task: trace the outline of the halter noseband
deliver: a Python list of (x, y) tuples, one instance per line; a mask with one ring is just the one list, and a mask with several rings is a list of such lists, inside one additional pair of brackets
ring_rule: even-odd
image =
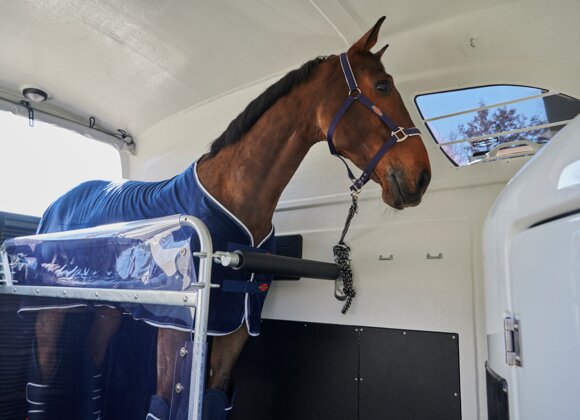
[[(349, 177), (353, 183), (350, 188), (354, 194), (359, 193), (362, 188), (369, 180), (372, 172), (382, 157), (397, 143), (404, 141), (410, 136), (420, 134), (420, 130), (414, 127), (410, 128), (401, 128), (382, 112), (382, 110), (363, 94), (358, 86), (352, 70), (346, 53), (341, 53), (339, 57), (342, 69), (349, 88), (348, 97), (335, 115), (328, 129), (327, 138), (328, 143), (331, 154), (340, 158), (346, 166)], [(356, 100), (375, 114), (391, 131), (391, 136), (381, 147), (370, 161), (360, 177), (356, 179), (346, 162), (336, 149), (333, 143), (333, 134), (338, 124), (346, 112)]]

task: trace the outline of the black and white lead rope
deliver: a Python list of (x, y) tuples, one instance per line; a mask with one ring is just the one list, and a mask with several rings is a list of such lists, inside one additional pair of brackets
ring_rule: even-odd
[(350, 264), (350, 249), (344, 241), (346, 235), (349, 229), (352, 220), (358, 209), (358, 193), (351, 193), (352, 202), (348, 213), (340, 240), (333, 248), (334, 258), (335, 264), (337, 264), (340, 270), (343, 283), (343, 289), (342, 291), (346, 297), (346, 301), (341, 311), (342, 314), (346, 314), (352, 303), (353, 298), (356, 296), (356, 292), (354, 288), (352, 270)]

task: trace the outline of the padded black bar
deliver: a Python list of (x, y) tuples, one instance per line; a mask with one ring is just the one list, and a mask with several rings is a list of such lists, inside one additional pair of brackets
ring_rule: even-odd
[(258, 273), (262, 273), (313, 278), (334, 280), (340, 276), (340, 269), (336, 264), (283, 256), (252, 252), (236, 251), (235, 253), (241, 256), (241, 260), (236, 269)]

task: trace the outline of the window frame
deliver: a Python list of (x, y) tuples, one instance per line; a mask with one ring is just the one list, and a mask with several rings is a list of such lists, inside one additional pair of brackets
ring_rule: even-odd
[[(413, 99), (421, 120), (437, 147), (451, 163), (455, 167), (468, 167), (473, 163), (462, 164), (455, 161), (447, 152), (443, 147), (454, 144), (465, 143), (472, 143), (480, 141), (472, 137), (459, 140), (440, 143), (428, 123), (435, 120), (454, 117), (455, 116), (479, 111), (483, 109), (488, 109), (499, 108), (513, 104), (546, 97), (559, 95), (577, 100), (579, 99), (561, 92), (535, 86), (521, 84), (499, 83), (495, 84), (489, 83), (490, 84), (477, 85), (455, 89), (449, 89), (438, 91), (426, 92), (415, 95)], [(541, 92), (540, 94), (527, 96), (520, 98), (491, 104), (476, 108), (470, 108), (447, 114), (439, 115), (434, 117), (426, 118), (418, 102), (419, 98), (431, 95), (444, 94), (452, 92), (461, 92), (475, 89), (492, 88), (494, 87), (510, 87), (535, 89)], [(563, 127), (568, 124), (571, 120), (563, 120), (556, 122), (543, 124), (536, 126), (522, 128), (520, 132), (525, 132), (533, 130), (554, 127)], [(519, 132), (518, 130), (509, 130), (508, 132), (490, 133), (490, 137), (499, 134), (506, 133), (511, 134)], [(525, 156), (520, 155), (493, 160), (493, 161), (510, 159)], [(488, 161), (472, 162), (475, 163), (490, 163)]]

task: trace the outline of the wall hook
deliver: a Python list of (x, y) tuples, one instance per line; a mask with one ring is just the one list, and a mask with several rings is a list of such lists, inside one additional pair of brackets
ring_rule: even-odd
[(427, 253), (426, 258), (426, 259), (430, 260), (437, 259), (443, 259), (443, 253), (440, 252), (438, 255), (432, 255), (429, 253)]
[(380, 256), (379, 254), (379, 261), (392, 261), (394, 259), (393, 254), (391, 254), (387, 257), (386, 257), (381, 254)]

